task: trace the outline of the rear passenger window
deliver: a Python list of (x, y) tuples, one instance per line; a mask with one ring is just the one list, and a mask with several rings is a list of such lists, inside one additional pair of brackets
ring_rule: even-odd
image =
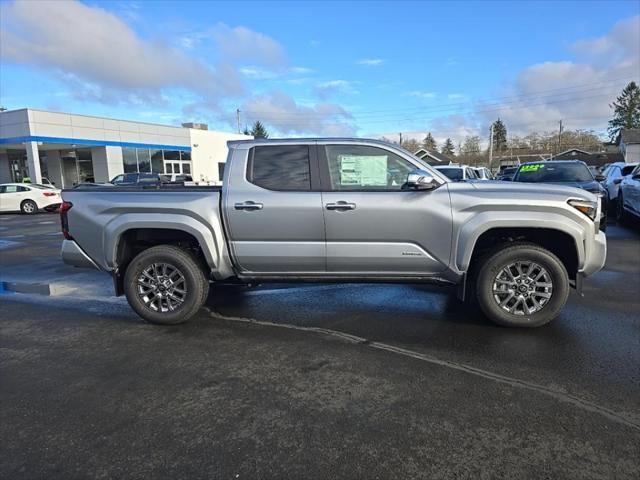
[(262, 146), (254, 147), (252, 158), (249, 167), (249, 181), (266, 189), (290, 191), (307, 191), (311, 189), (310, 178), (310, 170), (309, 149), (308, 145), (284, 145), (280, 146)]

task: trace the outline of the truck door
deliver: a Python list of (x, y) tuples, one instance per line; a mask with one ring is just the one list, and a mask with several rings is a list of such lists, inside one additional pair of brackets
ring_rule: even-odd
[(349, 144), (327, 144), (321, 146), (319, 141), (318, 153), (322, 184), (322, 201), (325, 214), (327, 257), (327, 271), (360, 275), (416, 276), (437, 274), (448, 266), (451, 247), (452, 222), (449, 193), (446, 185), (429, 191), (402, 190), (408, 173), (423, 166), (417, 162), (381, 147)]
[(314, 145), (284, 144), (278, 145), (255, 146), (249, 150), (235, 150), (223, 191), (224, 205), (232, 253), (235, 261), (242, 271), (248, 273), (293, 275), (325, 272), (325, 238), (322, 202), (317, 171), (317, 162)]

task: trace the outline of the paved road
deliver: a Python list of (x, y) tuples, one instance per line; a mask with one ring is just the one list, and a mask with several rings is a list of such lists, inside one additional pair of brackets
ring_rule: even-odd
[(57, 217), (45, 214), (27, 218), (15, 215), (0, 215), (0, 279), (23, 289), (35, 283), (46, 285), (53, 296), (9, 293), (0, 296), (0, 416), (0, 476), (6, 478), (143, 477), (166, 478), (496, 478), (638, 478), (640, 470), (640, 237), (638, 230), (614, 227), (609, 230), (609, 255), (606, 268), (586, 284), (584, 299), (573, 294), (560, 318), (545, 328), (521, 331), (497, 327), (456, 303), (452, 291), (428, 287), (392, 285), (266, 286), (254, 289), (215, 288), (204, 311), (188, 325), (165, 329), (141, 323), (121, 298), (111, 297), (109, 277), (61, 265), (58, 259)]

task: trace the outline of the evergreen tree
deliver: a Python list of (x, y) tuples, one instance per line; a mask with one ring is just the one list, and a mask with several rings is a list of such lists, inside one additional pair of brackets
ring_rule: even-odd
[(422, 148), (429, 151), (437, 151), (437, 143), (430, 132), (429, 131), (427, 135), (424, 139), (422, 143)]
[(636, 83), (632, 81), (623, 89), (622, 93), (611, 106), (614, 110), (613, 119), (609, 121), (609, 125), (608, 132), (611, 140), (615, 140), (619, 135), (622, 129), (636, 128), (640, 128), (640, 89)]
[(269, 134), (264, 126), (260, 121), (256, 121), (253, 126), (251, 131), (251, 135), (253, 135), (255, 139), (256, 138), (269, 138)]
[(455, 147), (451, 139), (447, 138), (443, 146), (442, 147), (441, 152), (442, 154), (451, 156), (455, 155)]
[(243, 131), (243, 134), (246, 135), (251, 135), (251, 132), (249, 131), (247, 126), (245, 124), (245, 127)]
[(493, 148), (495, 152), (502, 152), (506, 151), (507, 147), (507, 131), (506, 127), (499, 117), (493, 124)]

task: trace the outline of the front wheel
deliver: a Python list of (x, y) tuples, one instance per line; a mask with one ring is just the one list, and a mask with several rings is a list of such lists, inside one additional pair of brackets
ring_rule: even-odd
[(497, 324), (513, 327), (536, 327), (544, 325), (554, 319), (565, 305), (569, 291), (569, 283), (567, 271), (561, 261), (551, 252), (534, 244), (523, 243), (501, 248), (483, 258), (476, 280), (476, 294), (479, 305), (485, 315)]
[(20, 209), (23, 214), (28, 214), (28, 215), (37, 213), (38, 209), (38, 207), (36, 203), (32, 200), (25, 200), (20, 204)]
[(207, 298), (209, 285), (202, 268), (197, 259), (191, 252), (171, 245), (162, 245), (146, 249), (134, 258), (127, 268), (124, 280), (125, 295), (130, 305), (136, 313), (146, 321), (157, 324), (172, 325), (185, 322), (196, 314)]

